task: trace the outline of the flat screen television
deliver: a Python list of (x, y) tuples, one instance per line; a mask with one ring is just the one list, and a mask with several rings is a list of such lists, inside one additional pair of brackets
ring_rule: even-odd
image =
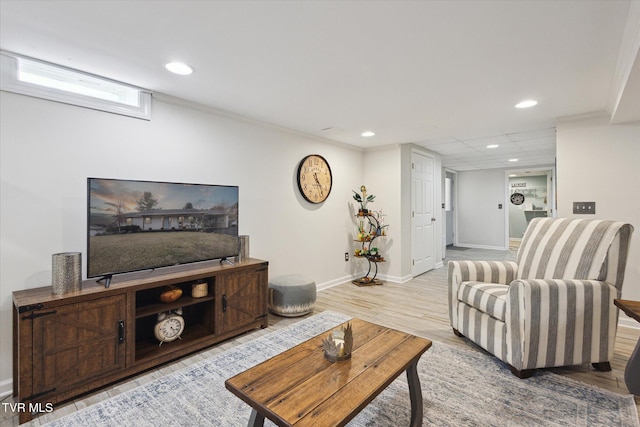
[(195, 184), (99, 178), (88, 178), (87, 278), (101, 277), (107, 287), (113, 274), (123, 273), (216, 259), (222, 260), (238, 255), (238, 214), (239, 188), (234, 186)]

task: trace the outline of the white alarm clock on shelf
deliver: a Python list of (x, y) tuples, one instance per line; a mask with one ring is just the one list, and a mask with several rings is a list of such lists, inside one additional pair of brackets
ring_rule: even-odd
[(172, 312), (171, 311), (159, 313), (158, 315), (156, 324), (154, 330), (155, 336), (160, 342), (160, 346), (165, 342), (170, 342), (179, 339), (185, 328), (185, 322), (182, 316), (182, 309), (178, 308)]

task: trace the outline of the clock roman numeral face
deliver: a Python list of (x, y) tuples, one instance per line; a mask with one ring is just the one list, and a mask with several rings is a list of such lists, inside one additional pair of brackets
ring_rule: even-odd
[(181, 315), (182, 309), (176, 309), (176, 313), (174, 314), (170, 312), (162, 313), (158, 313), (158, 319), (154, 328), (154, 333), (156, 338), (160, 343), (173, 341), (181, 337), (185, 327), (185, 323), (184, 319)]
[(331, 170), (326, 160), (322, 157), (318, 155), (310, 155), (303, 159), (299, 166), (298, 173), (298, 185), (302, 195), (308, 201), (312, 203), (322, 203), (328, 196), (332, 187), (332, 177)]
[(162, 334), (167, 338), (171, 338), (177, 335), (181, 330), (181, 324), (176, 318), (170, 319), (162, 325), (161, 330)]

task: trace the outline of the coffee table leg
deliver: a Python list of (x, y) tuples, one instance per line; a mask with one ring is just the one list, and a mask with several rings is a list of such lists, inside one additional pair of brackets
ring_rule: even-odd
[(416, 360), (406, 370), (411, 402), (411, 427), (421, 427), (423, 419), (423, 401), (420, 383), (417, 371), (417, 366), (418, 360)]
[(633, 394), (640, 395), (640, 339), (639, 339), (633, 352), (627, 363), (625, 371), (625, 382), (629, 391)]
[(254, 409), (253, 408), (249, 419), (248, 427), (262, 427), (264, 424), (264, 416), (260, 414)]

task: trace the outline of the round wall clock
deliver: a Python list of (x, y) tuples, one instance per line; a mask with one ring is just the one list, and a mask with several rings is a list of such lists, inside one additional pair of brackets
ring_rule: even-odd
[(525, 198), (525, 197), (523, 194), (519, 193), (514, 193), (510, 196), (510, 200), (512, 204), (516, 205), (520, 205), (524, 202)]
[(155, 337), (160, 341), (160, 345), (164, 342), (170, 342), (179, 339), (185, 328), (185, 322), (182, 316), (182, 309), (175, 309), (175, 313), (167, 312), (169, 313), (159, 313), (158, 315), (157, 322), (154, 328)]
[(325, 158), (319, 155), (307, 155), (300, 163), (298, 170), (297, 179), (299, 189), (303, 197), (308, 201), (316, 204), (324, 202), (330, 194), (332, 187), (332, 173), (329, 165)]

